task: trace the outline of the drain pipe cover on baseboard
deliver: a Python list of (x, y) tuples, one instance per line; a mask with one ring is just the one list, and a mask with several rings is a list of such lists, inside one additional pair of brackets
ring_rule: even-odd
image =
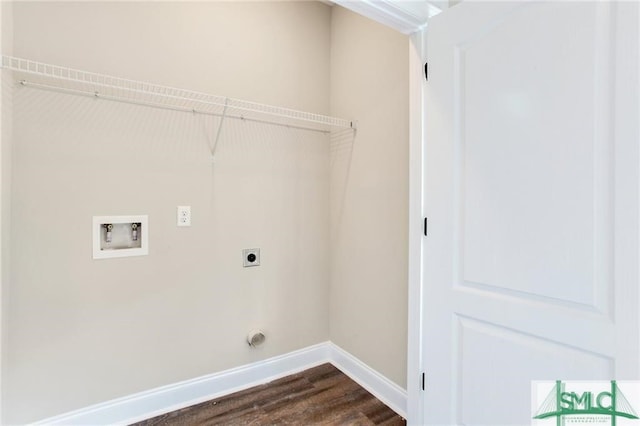
[(255, 347), (260, 345), (264, 342), (266, 338), (263, 332), (258, 330), (253, 330), (248, 334), (247, 339), (248, 344), (252, 347)]

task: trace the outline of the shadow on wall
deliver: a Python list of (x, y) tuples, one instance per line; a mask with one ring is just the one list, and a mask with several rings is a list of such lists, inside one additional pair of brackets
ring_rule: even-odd
[(349, 129), (336, 131), (331, 133), (330, 140), (330, 175), (331, 181), (330, 186), (331, 202), (332, 200), (330, 221), (331, 235), (331, 241), (335, 241), (338, 235), (340, 235), (340, 230), (349, 181), (352, 156), (357, 133), (357, 130)]

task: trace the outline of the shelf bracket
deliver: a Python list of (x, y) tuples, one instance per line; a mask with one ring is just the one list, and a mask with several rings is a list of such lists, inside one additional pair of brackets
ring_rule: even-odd
[(212, 157), (212, 158), (215, 157), (216, 150), (221, 133), (222, 128), (226, 115), (228, 107), (229, 99), (230, 98), (225, 98), (225, 102), (223, 110), (220, 121), (218, 127), (214, 144), (211, 151)]

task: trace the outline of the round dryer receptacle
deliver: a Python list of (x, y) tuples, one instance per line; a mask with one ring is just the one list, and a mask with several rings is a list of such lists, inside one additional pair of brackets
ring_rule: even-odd
[(260, 248), (252, 248), (250, 249), (243, 249), (243, 266), (245, 267), (260, 266)]

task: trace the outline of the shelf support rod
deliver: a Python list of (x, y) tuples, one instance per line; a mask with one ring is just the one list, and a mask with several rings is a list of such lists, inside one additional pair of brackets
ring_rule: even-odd
[(215, 154), (217, 146), (221, 133), (221, 132), (226, 115), (228, 107), (229, 98), (225, 98), (224, 108), (221, 117), (220, 122), (218, 126), (217, 132), (214, 144), (211, 151), (212, 157), (215, 157)]

